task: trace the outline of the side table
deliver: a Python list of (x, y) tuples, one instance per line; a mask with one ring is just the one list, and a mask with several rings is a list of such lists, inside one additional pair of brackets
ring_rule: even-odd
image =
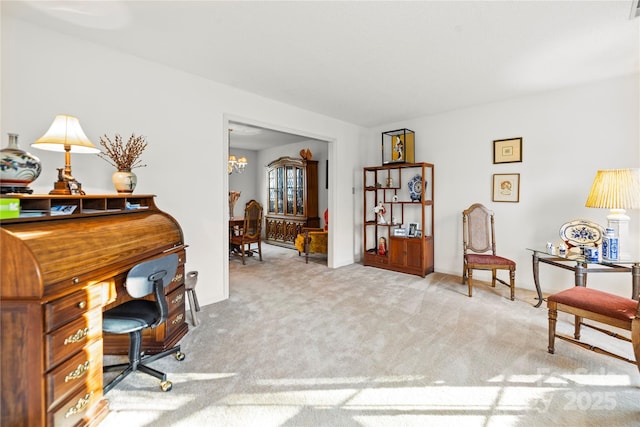
[(532, 252), (532, 262), (534, 282), (536, 287), (538, 303), (534, 307), (539, 307), (543, 301), (543, 297), (539, 280), (539, 264), (542, 263), (569, 270), (574, 272), (575, 280), (575, 286), (586, 286), (587, 282), (587, 273), (594, 273), (630, 272), (632, 277), (632, 298), (638, 301), (640, 289), (640, 257), (636, 257), (628, 260), (610, 261), (605, 260), (595, 261), (587, 261), (582, 254), (568, 250), (564, 255), (556, 254), (551, 254), (545, 249), (526, 248)]

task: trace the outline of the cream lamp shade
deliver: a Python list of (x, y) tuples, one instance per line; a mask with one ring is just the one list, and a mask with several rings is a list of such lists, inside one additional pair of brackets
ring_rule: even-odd
[(608, 228), (612, 228), (617, 233), (619, 240), (619, 252), (622, 259), (630, 256), (629, 224), (630, 218), (626, 214), (626, 209), (640, 209), (640, 169), (614, 169), (612, 170), (598, 170), (595, 177), (585, 205), (586, 207), (610, 209), (610, 213), (607, 217), (608, 223)]
[(51, 151), (56, 151), (63, 152), (66, 150), (76, 153), (97, 153), (100, 151), (88, 138), (80, 126), (78, 118), (67, 115), (57, 115), (50, 127), (44, 135), (30, 145), (36, 148)]
[(72, 194), (85, 194), (81, 187), (81, 184), (72, 176), (70, 156), (71, 152), (78, 153), (98, 153), (100, 151), (87, 137), (81, 127), (77, 118), (73, 116), (65, 115), (57, 115), (50, 127), (44, 135), (30, 145), (36, 148), (51, 151), (65, 152), (65, 168), (58, 168), (58, 181), (54, 182), (54, 188), (49, 194), (67, 195)]

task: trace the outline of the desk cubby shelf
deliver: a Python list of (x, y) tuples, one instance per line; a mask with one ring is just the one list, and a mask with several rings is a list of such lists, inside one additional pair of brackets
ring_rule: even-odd
[(130, 213), (142, 210), (157, 210), (154, 200), (155, 195), (122, 195), (118, 194), (98, 195), (36, 195), (14, 194), (3, 194), (2, 198), (18, 199), (20, 203), (20, 217), (3, 219), (1, 223), (23, 222), (37, 220), (58, 219), (70, 217), (78, 217)]

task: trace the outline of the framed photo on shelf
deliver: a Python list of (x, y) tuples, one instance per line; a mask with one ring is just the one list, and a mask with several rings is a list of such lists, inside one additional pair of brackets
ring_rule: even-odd
[(493, 174), (493, 179), (492, 200), (495, 202), (519, 202), (520, 178), (520, 173), (515, 173), (513, 174)]
[(409, 223), (409, 229), (408, 236), (411, 237), (415, 237), (418, 225), (417, 223)]
[(497, 140), (493, 140), (493, 164), (506, 163), (522, 162), (522, 138), (516, 138)]
[(416, 230), (415, 237), (417, 238), (421, 238), (422, 236), (422, 231), (420, 230)]
[(406, 236), (406, 229), (398, 227), (393, 230), (393, 235), (395, 236), (399, 236), (403, 237)]

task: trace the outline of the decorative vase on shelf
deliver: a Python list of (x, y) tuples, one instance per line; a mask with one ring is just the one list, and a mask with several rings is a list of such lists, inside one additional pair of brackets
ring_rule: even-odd
[(133, 193), (137, 183), (137, 175), (129, 170), (117, 170), (112, 176), (112, 181), (118, 193)]
[(31, 193), (34, 191), (29, 188), (29, 184), (35, 180), (41, 174), (41, 163), (39, 158), (23, 150), (19, 149), (18, 144), (18, 134), (9, 133), (9, 142), (7, 148), (0, 150), (0, 191), (2, 194), (11, 193)]

